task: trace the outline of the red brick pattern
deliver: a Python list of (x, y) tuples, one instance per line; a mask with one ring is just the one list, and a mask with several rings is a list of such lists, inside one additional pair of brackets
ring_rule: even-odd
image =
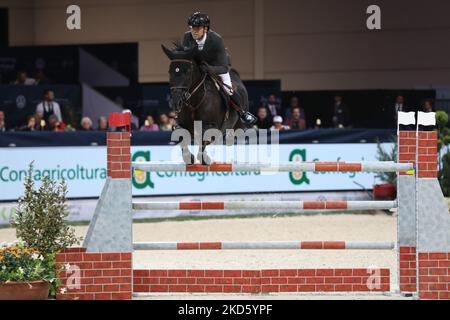
[(399, 260), (400, 266), (399, 264), (400, 282), (400, 292), (416, 292), (416, 248), (411, 246), (403, 246), (399, 248)]
[(131, 162), (130, 139), (130, 132), (107, 132), (107, 175), (112, 178), (131, 178)]
[[(415, 163), (416, 157), (416, 131), (399, 131), (399, 148), (398, 152), (399, 156), (399, 163)], [(406, 172), (400, 172), (399, 175), (406, 175)]]
[(437, 178), (437, 163), (438, 159), (437, 150), (437, 131), (420, 131), (418, 138), (418, 164), (417, 168), (418, 174), (417, 173), (418, 178)]
[[(118, 300), (131, 299), (132, 293), (132, 253), (86, 253), (86, 248), (77, 248), (75, 249), (69, 249), (57, 255), (56, 259), (58, 271), (62, 266), (63, 268), (57, 276), (62, 280), (62, 285), (58, 290), (56, 299), (85, 300)], [(69, 271), (64, 267), (68, 264), (74, 268)], [(76, 283), (77, 287), (72, 286)], [(78, 270), (74, 272), (71, 270)]]
[(450, 299), (450, 252), (434, 252), (430, 253), (419, 253), (419, 299)]
[(283, 269), (259, 270), (133, 270), (133, 292), (186, 292), (190, 293), (197, 292), (208, 293), (212, 292), (225, 293), (259, 293), (282, 292), (365, 292), (371, 291), (382, 292), (390, 292), (390, 269), (381, 269), (379, 275), (374, 277), (379, 285), (375, 288), (369, 288), (368, 281), (371, 272), (363, 268), (358, 269)]

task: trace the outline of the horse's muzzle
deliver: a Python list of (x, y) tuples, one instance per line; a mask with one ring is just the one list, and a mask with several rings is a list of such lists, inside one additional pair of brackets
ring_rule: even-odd
[(171, 89), (172, 103), (172, 107), (173, 107), (175, 112), (180, 112), (182, 108), (185, 103), (186, 93), (187, 91), (183, 89)]

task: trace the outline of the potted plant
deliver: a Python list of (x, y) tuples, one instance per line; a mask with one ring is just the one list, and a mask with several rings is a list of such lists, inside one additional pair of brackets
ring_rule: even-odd
[[(373, 195), (375, 199), (392, 200), (396, 198), (396, 190), (397, 172), (381, 172), (377, 173), (375, 177), (379, 179), (383, 183), (379, 184), (375, 184), (373, 188)], [(394, 143), (392, 148), (389, 152), (384, 149), (379, 141), (377, 141), (377, 157), (376, 157), (378, 161), (397, 161), (397, 146), (395, 137), (392, 138)]]
[(41, 300), (46, 299), (49, 295), (50, 284), (55, 277), (55, 259), (54, 255), (49, 255), (45, 257), (38, 251), (28, 247), (22, 242), (17, 243), (3, 244), (0, 248), (0, 300)]
[[(16, 236), (22, 241), (9, 245), (3, 246), (0, 256), (0, 299), (40, 299), (55, 295), (57, 284), (55, 275), (57, 271), (55, 259), (56, 253), (79, 242), (81, 238), (76, 237), (73, 229), (68, 226), (65, 219), (69, 214), (66, 204), (67, 185), (65, 181), (57, 182), (52, 180), (47, 176), (42, 177), (40, 187), (36, 189), (33, 177), (33, 163), (31, 163), (24, 183), (25, 189), (24, 196), (20, 197), (18, 207), (15, 214), (11, 219), (11, 225), (16, 228)], [(39, 178), (38, 174), (34, 178)]]

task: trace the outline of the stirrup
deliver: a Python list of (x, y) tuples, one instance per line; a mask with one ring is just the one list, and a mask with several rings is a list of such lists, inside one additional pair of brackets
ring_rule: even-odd
[(256, 116), (247, 111), (245, 111), (241, 113), (240, 118), (247, 124), (251, 125), (257, 122), (257, 120)]

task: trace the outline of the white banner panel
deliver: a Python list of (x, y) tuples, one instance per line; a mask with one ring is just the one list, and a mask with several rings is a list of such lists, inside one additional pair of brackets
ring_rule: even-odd
[[(375, 173), (320, 173), (300, 173), (277, 173), (253, 171), (249, 172), (138, 172), (133, 179), (133, 195), (204, 194), (250, 192), (274, 192), (336, 190), (352, 190), (371, 189), (375, 181)], [(0, 149), (0, 201), (15, 200), (23, 194), (23, 182), (30, 162), (34, 161), (36, 180), (47, 174), (54, 179), (66, 179), (68, 184), (68, 198), (99, 197), (106, 177), (106, 147), (91, 146), (93, 147), (76, 147), (4, 148)], [(217, 161), (287, 161), (376, 161), (376, 144), (359, 144), (322, 144), (280, 145), (270, 154), (261, 155), (255, 145), (233, 148), (234, 152), (228, 152), (222, 147), (208, 147), (211, 157)], [(181, 160), (179, 146), (137, 146), (132, 148), (132, 161), (171, 160)], [(386, 150), (392, 149), (392, 144), (382, 144)], [(246, 159), (240, 159), (243, 154), (251, 155)]]

